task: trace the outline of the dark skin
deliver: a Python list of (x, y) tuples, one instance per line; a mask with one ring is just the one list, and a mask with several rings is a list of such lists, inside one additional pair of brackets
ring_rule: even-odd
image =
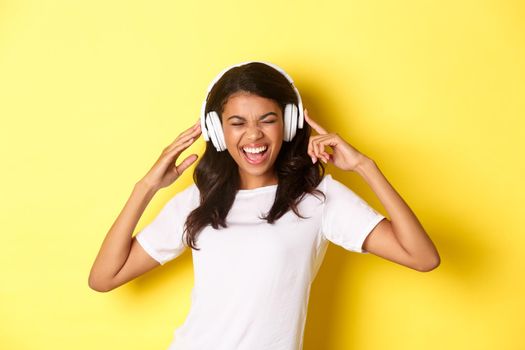
[[(363, 243), (363, 248), (370, 253), (399, 264), (424, 272), (432, 270), (440, 265), (440, 257), (433, 243), (412, 211), (383, 175), (374, 161), (359, 151), (347, 142), (338, 134), (329, 132), (309, 116), (308, 111), (304, 110), (305, 121), (319, 134), (310, 137), (309, 142), (308, 153), (314, 163), (320, 159), (345, 171), (354, 171), (360, 175), (372, 189), (379, 199), (391, 218), (383, 220), (376, 225)], [(89, 285), (92, 289), (103, 292), (110, 291), (158, 266), (160, 264), (146, 253), (132, 234), (142, 213), (157, 191), (172, 184), (190, 166), (198, 159), (198, 154), (191, 154), (177, 165), (177, 160), (183, 151), (190, 147), (201, 134), (199, 119), (194, 125), (178, 135), (172, 143), (164, 148), (160, 156), (145, 176), (136, 184), (130, 197), (106, 236), (90, 272)], [(228, 101), (224, 114), (223, 127), (228, 150), (239, 166), (242, 183), (241, 188), (250, 189), (277, 183), (273, 166), (283, 140), (283, 123), (282, 112), (274, 101), (248, 94), (239, 94)], [(248, 165), (242, 157), (241, 147), (250, 143), (266, 143), (270, 149), (269, 158), (260, 165)], [(226, 119), (233, 115), (237, 115), (243, 118)], [(275, 112), (260, 120), (260, 117), (271, 112)], [(326, 152), (325, 147), (331, 147), (332, 153)]]
[[(222, 124), (227, 150), (238, 165), (241, 182), (240, 189), (251, 189), (279, 183), (275, 172), (274, 163), (279, 153), (283, 140), (283, 131), (284, 125), (282, 112), (280, 106), (273, 100), (245, 92), (239, 92), (230, 96), (224, 108), (222, 115)], [(250, 164), (243, 154), (242, 147), (251, 144), (268, 144), (267, 159), (260, 164)]]
[[(370, 253), (402, 265), (424, 272), (432, 270), (440, 265), (440, 258), (436, 248), (414, 213), (381, 172), (375, 162), (347, 142), (337, 133), (330, 133), (317, 122), (313, 120), (305, 109), (304, 113), (305, 121), (319, 134), (310, 137), (308, 151), (314, 163), (319, 158), (326, 163), (330, 163), (342, 170), (356, 172), (363, 178), (377, 196), (388, 213), (391, 219), (384, 219), (376, 225), (363, 244), (363, 248)], [(326, 152), (326, 147), (331, 147), (332, 153)]]

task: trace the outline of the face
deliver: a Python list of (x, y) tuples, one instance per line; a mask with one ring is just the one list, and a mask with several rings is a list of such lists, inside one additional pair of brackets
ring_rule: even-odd
[(280, 106), (273, 100), (243, 91), (231, 95), (224, 107), (222, 115), (222, 124), (227, 150), (238, 165), (241, 182), (241, 189), (250, 189), (273, 184), (277, 184), (277, 177), (274, 171), (274, 163), (279, 153), (283, 140), (283, 118)]

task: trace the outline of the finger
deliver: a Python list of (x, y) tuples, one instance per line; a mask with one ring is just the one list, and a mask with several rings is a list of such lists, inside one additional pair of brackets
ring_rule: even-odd
[(320, 158), (320, 154), (318, 145), (318, 141), (320, 136), (315, 136), (311, 138), (311, 148), (313, 153), (316, 158)]
[(310, 117), (308, 113), (307, 109), (304, 109), (304, 113), (305, 119), (309, 125), (311, 125), (313, 129), (317, 131), (320, 134), (326, 134), (329, 133), (316, 122), (312, 119)]
[(201, 133), (200, 127), (196, 127), (189, 133), (185, 134), (181, 134), (173, 143), (168, 146), (166, 150), (169, 152), (175, 147), (179, 146), (178, 145), (186, 143), (188, 140), (193, 138), (195, 140)]
[(194, 133), (198, 131), (199, 133), (201, 128), (200, 122), (198, 123), (196, 123), (186, 130), (178, 135), (175, 139), (170, 146), (177, 142), (177, 140), (185, 138), (189, 135)]
[(174, 166), (173, 171), (179, 176), (189, 167), (198, 159), (198, 155), (196, 154), (191, 154), (182, 161), (178, 166)]
[(312, 146), (312, 153), (315, 160), (324, 160), (324, 158), (322, 150), (319, 148), (318, 143), (313, 143)]
[(332, 137), (321, 140), (320, 142), (322, 149), (322, 153), (326, 159), (326, 163), (327, 162), (331, 159), (333, 159), (332, 154), (327, 152), (325, 149), (326, 146), (330, 147), (333, 151), (334, 150), (337, 144), (333, 137)]
[(314, 147), (316, 151), (317, 157), (322, 160), (326, 162), (324, 155), (323, 156), (324, 149), (320, 143), (319, 140), (316, 140), (314, 143)]
[(328, 136), (323, 138), (319, 140), (319, 142), (322, 148), (322, 152), (328, 161), (329, 160), (331, 156), (331, 154), (325, 151), (325, 147), (327, 146), (333, 149), (337, 146), (337, 138), (332, 134), (328, 134)]
[(315, 155), (318, 156), (319, 156), (318, 151), (317, 142), (317, 138), (312, 138), (312, 148), (314, 152)]
[(312, 162), (314, 163), (316, 162), (318, 158), (315, 149), (314, 142), (313, 142), (317, 136), (311, 136), (308, 145), (308, 149), (307, 151), (308, 155), (312, 158)]
[(184, 134), (186, 134), (190, 132), (193, 132), (195, 130), (200, 129), (201, 124), (199, 123), (201, 122), (198, 122), (194, 124), (189, 128), (187, 129), (180, 135), (178, 136), (180, 136)]
[(314, 135), (316, 136), (311, 136), (309, 141), (308, 148), (308, 154), (312, 157), (312, 161), (314, 164), (318, 157), (320, 159), (320, 155), (318, 151), (318, 146), (317, 148), (316, 143), (321, 139), (323, 139), (327, 137), (326, 135)]
[(192, 144), (194, 140), (193, 138), (190, 138), (185, 141), (187, 142), (182, 142), (178, 144), (169, 150), (166, 150), (165, 153), (162, 157), (162, 162), (169, 163), (171, 163), (178, 158), (183, 151), (188, 148)]
[(324, 150), (326, 146), (330, 146), (334, 144), (333, 139), (333, 135), (329, 134), (327, 136), (323, 136), (316, 138), (313, 142), (314, 148), (318, 157), (324, 161), (326, 164), (330, 157), (330, 154)]
[(308, 146), (311, 146), (312, 150), (314, 147), (314, 142), (318, 142), (316, 141), (320, 139), (318, 138), (322, 138), (327, 136), (325, 135), (313, 135), (315, 136), (310, 136), (310, 140), (308, 142)]
[(308, 148), (307, 153), (310, 157), (312, 159), (312, 163), (316, 164), (314, 163), (317, 161), (317, 157), (315, 157), (315, 155), (313, 151), (312, 145), (309, 145)]

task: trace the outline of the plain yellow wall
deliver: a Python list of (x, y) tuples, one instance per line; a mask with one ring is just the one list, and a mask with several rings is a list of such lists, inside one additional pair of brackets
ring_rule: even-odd
[[(440, 251), (441, 266), (424, 274), (375, 256), (352, 253), (332, 244), (312, 288), (305, 335), (305, 350), (378, 349), (523, 349), (525, 302), (523, 247), (524, 157), (525, 67), (525, 7), (521, 1), (249, 1), (18, 1), (2, 1), (0, 8), (0, 77), (1, 227), (0, 348), (9, 349), (165, 349), (188, 312), (193, 278), (191, 252), (109, 293), (98, 293), (88, 288), (88, 274), (102, 240), (122, 208), (136, 182), (148, 171), (162, 151), (179, 133), (196, 121), (208, 82), (224, 67), (247, 60), (268, 60), (281, 66), (293, 77), (313, 118), (330, 131), (335, 131), (377, 163), (389, 181), (412, 208)], [(139, 222), (135, 233), (153, 219), (165, 202), (191, 181), (192, 166), (176, 184), (158, 193)], [(377, 198), (356, 173), (345, 174), (330, 166), (327, 170), (387, 215)], [(205, 150), (202, 138), (180, 157)]]

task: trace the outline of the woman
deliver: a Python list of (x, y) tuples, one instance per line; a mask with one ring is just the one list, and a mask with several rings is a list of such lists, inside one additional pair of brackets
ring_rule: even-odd
[[(429, 271), (440, 265), (437, 250), (411, 210), (384, 177), (373, 160), (358, 151), (337, 134), (328, 132), (308, 116), (307, 110), (303, 110), (301, 98), (290, 77), (276, 65), (263, 62), (246, 62), (222, 71), (210, 85), (199, 121), (178, 136), (163, 152), (150, 171), (137, 183), (129, 200), (107, 235), (91, 270), (89, 285), (94, 291), (109, 291), (182, 254), (186, 248), (191, 247), (195, 276), (191, 309), (184, 323), (177, 329), (169, 349), (249, 349), (294, 350), (302, 348), (310, 287), (321, 264), (329, 241), (350, 251), (373, 254), (419, 271)], [(153, 221), (131, 239), (136, 224), (150, 200), (159, 189), (169, 186), (199, 157), (195, 154), (188, 156), (177, 167), (176, 160), (201, 134), (210, 141), (193, 174), (194, 183), (172, 197)], [(324, 173), (324, 167), (320, 160), (347, 171), (354, 171), (362, 176), (379, 198), (391, 218), (387, 219), (346, 186)], [(311, 136), (311, 126), (319, 135)], [(327, 145), (333, 150), (331, 154), (324, 149)]]

